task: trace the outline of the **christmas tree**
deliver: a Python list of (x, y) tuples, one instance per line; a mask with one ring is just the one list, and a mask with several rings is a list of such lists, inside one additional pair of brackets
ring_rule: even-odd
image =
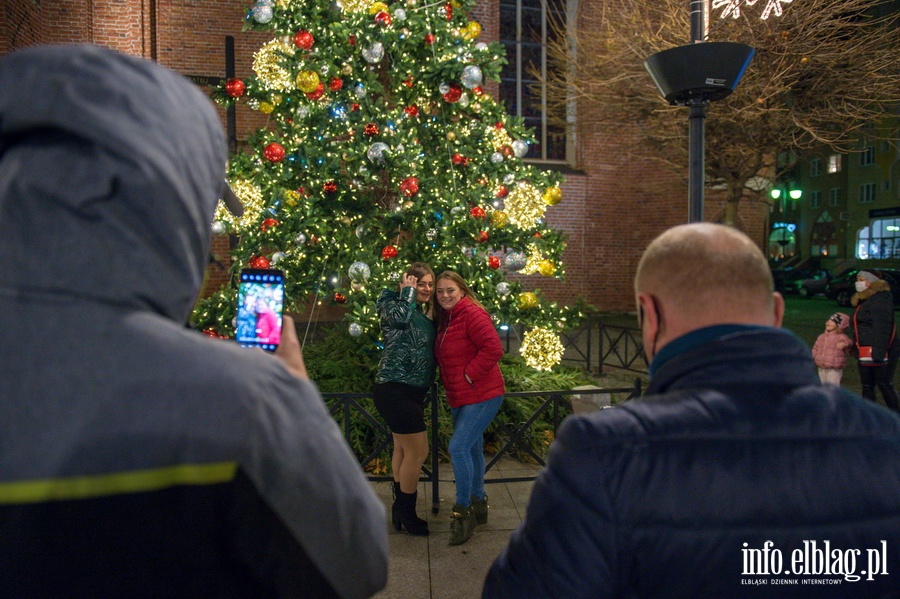
[[(563, 277), (564, 235), (544, 224), (545, 208), (561, 201), (560, 175), (522, 162), (532, 138), (521, 119), (513, 118), (483, 88), (487, 80), (498, 80), (505, 60), (502, 44), (478, 42), (482, 27), (467, 16), (473, 0), (432, 3), (414, 0), (389, 4), (367, 0), (261, 0), (249, 10), (244, 29), (271, 31), (274, 37), (254, 54), (254, 77), (229, 80), (213, 93), (223, 103), (242, 102), (268, 116), (268, 126), (249, 135), (245, 150), (231, 158), (228, 181), (246, 209), (238, 219), (219, 206), (213, 232), (238, 236), (232, 268), (277, 268), (286, 272), (288, 309), (304, 313), (313, 301), (345, 304), (348, 333), (373, 348), (381, 336), (374, 302), (383, 288), (395, 288), (402, 272), (413, 260), (429, 262), (438, 274), (447, 268), (461, 273), (498, 324), (522, 324), (527, 328), (521, 351), (529, 365), (545, 369), (559, 362), (562, 352), (558, 331), (573, 326), (581, 312), (544, 300), (532, 277)], [(194, 317), (197, 326), (217, 335), (232, 336), (236, 291), (227, 286), (198, 304)]]

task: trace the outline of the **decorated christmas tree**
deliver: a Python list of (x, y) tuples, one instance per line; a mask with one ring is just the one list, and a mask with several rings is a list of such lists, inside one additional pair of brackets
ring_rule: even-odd
[[(455, 270), (464, 277), (499, 325), (523, 324), (526, 332), (520, 352), (535, 368), (550, 368), (561, 356), (560, 330), (574, 325), (579, 311), (544, 300), (535, 277), (563, 277), (564, 235), (544, 223), (545, 208), (561, 201), (560, 175), (522, 162), (532, 138), (521, 119), (514, 118), (483, 88), (489, 80), (498, 80), (505, 59), (502, 44), (478, 41), (482, 27), (468, 16), (471, 0), (436, 3), (413, 0), (389, 4), (367, 0), (261, 0), (248, 11), (245, 29), (270, 31), (274, 37), (254, 54), (254, 77), (228, 80), (215, 94), (222, 103), (242, 102), (268, 116), (268, 126), (249, 135), (245, 150), (232, 157), (228, 170), (229, 184), (245, 206), (244, 216), (236, 219), (220, 205), (213, 232), (237, 236), (232, 268), (277, 268), (286, 272), (288, 309), (307, 314), (312, 303), (333, 302), (346, 307), (347, 332), (369, 347), (376, 347), (380, 334), (375, 302), (382, 288), (396, 288), (401, 272), (413, 261), (427, 261), (436, 271)], [(194, 323), (213, 334), (232, 336), (236, 291), (228, 285), (197, 305)]]

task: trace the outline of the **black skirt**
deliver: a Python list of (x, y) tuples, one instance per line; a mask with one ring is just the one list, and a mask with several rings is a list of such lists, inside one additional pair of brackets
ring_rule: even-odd
[(373, 392), (375, 407), (393, 433), (400, 434), (410, 434), (422, 432), (426, 430), (424, 418), (424, 406), (428, 388), (416, 387), (407, 384), (395, 382), (387, 382), (385, 383), (375, 384)]

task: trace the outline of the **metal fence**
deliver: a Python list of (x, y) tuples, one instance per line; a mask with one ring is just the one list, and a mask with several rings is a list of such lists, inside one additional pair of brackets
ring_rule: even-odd
[[(504, 440), (485, 467), (486, 473), (502, 458), (516, 452), (524, 454), (541, 466), (545, 465), (545, 456), (535, 451), (529, 439), (534, 432), (535, 424), (544, 421), (543, 416), (549, 414), (554, 434), (564, 418), (573, 412), (572, 397), (603, 394), (616, 397), (618, 403), (640, 396), (642, 391), (640, 378), (636, 378), (633, 387), (506, 393), (504, 401), (519, 399), (539, 399), (536, 409), (522, 422), (507, 422), (498, 436)], [(324, 393), (323, 397), (332, 415), (341, 427), (345, 438), (349, 439), (354, 435), (353, 414), (357, 414), (371, 424), (376, 435), (366, 455), (360, 458), (362, 467), (367, 470), (379, 456), (390, 448), (392, 443), (391, 431), (375, 413), (371, 393)], [(439, 485), (438, 469), (440, 453), (439, 416), (440, 402), (446, 401), (435, 384), (429, 393), (426, 406), (430, 406), (430, 459), (423, 468), (422, 480), (432, 483), (432, 512), (437, 514), (439, 510)], [(534, 476), (526, 477), (500, 478), (487, 479), (485, 483), (502, 483), (534, 480)], [(369, 479), (375, 481), (392, 480), (386, 476), (370, 475)]]

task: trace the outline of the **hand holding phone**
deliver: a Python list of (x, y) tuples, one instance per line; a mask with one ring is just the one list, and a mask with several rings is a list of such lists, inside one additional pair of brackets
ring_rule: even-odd
[(268, 351), (275, 351), (281, 340), (284, 299), (284, 274), (281, 270), (258, 269), (243, 269), (240, 274), (236, 327), (236, 341), (244, 347), (259, 347)]

